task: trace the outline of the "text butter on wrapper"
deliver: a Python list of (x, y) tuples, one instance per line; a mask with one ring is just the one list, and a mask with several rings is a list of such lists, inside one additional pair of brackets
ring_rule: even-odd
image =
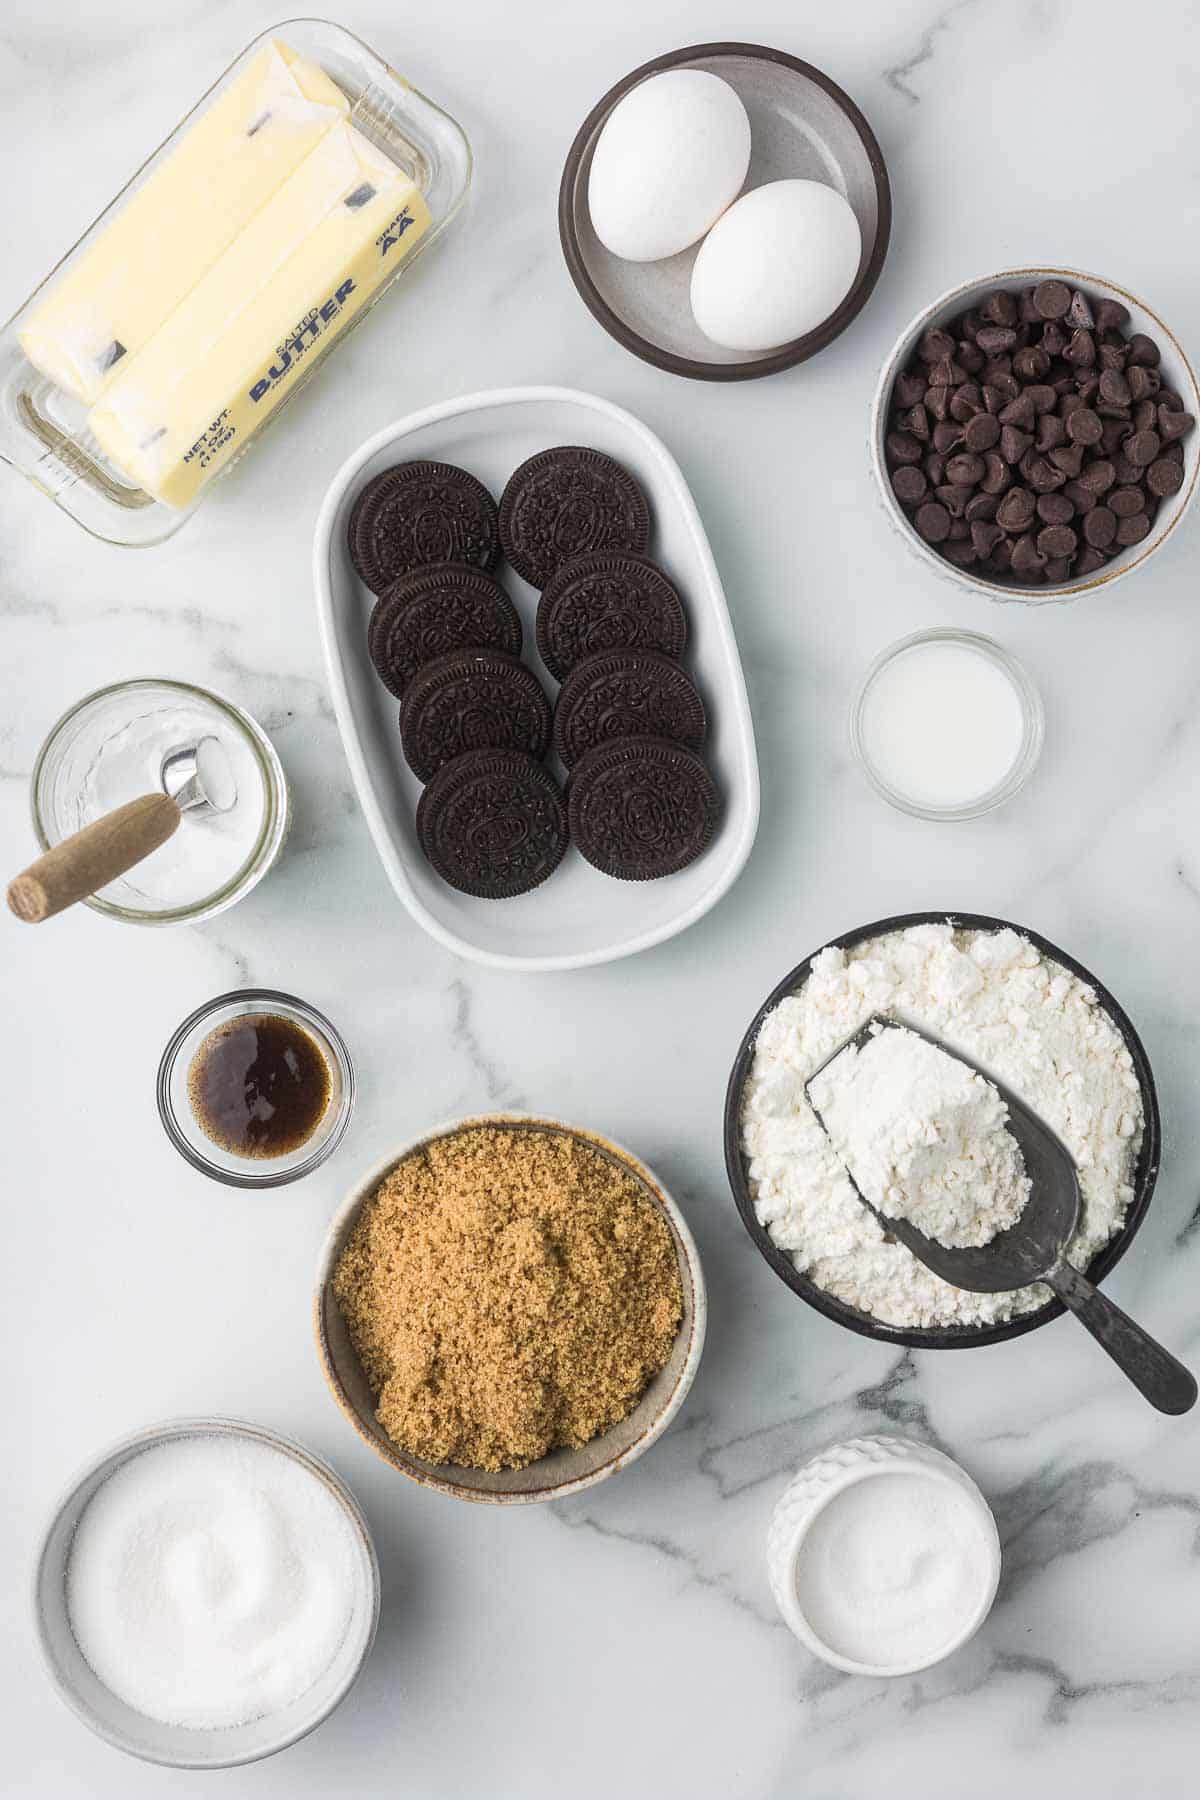
[(87, 421), (104, 454), (143, 489), (170, 506), (185, 507), (290, 392), (302, 367), (343, 331), (431, 224), (422, 194), (407, 175), (350, 125), (334, 126), (211, 267), (136, 357), (127, 358)]
[(138, 189), (121, 205), (90, 246), (54, 284), (20, 329), (19, 340), (29, 360), (58, 386), (87, 404), (95, 403), (195, 285), (330, 130), (350, 113), (347, 97), (327, 75), (280, 42), (272, 41), (218, 94)]

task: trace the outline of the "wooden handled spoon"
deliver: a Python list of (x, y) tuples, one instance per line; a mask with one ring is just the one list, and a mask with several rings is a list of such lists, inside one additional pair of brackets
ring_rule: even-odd
[(205, 737), (196, 744), (170, 752), (163, 760), (160, 775), (163, 791), (139, 796), (100, 818), (48, 850), (7, 886), (7, 901), (12, 914), (26, 923), (40, 923), (97, 891), (145, 859), (173, 835), (185, 814), (226, 813), (236, 801), (236, 790), (225, 754), (216, 737)]

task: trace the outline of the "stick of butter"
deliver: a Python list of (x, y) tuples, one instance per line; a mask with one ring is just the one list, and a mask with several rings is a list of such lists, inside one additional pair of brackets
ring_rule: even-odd
[(290, 392), (300, 371), (346, 327), (431, 223), (423, 197), (409, 177), (353, 127), (340, 123), (329, 132), (201, 279), (140, 352), (125, 360), (87, 421), (102, 450), (135, 484), (169, 505), (183, 508)]
[(349, 101), (332, 79), (274, 39), (222, 90), (139, 188), (123, 203), (92, 244), (56, 282), (17, 332), (29, 360), (59, 386), (90, 405), (110, 386), (127, 359), (139, 351), (240, 232), (334, 125), (349, 115)]

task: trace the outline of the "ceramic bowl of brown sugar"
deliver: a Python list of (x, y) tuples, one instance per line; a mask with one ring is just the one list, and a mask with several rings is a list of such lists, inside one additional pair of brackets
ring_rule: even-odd
[[(524, 1504), (564, 1498), (614, 1475), (648, 1450), (675, 1418), (695, 1377), (706, 1332), (706, 1292), (699, 1254), (683, 1215), (658, 1178), (630, 1152), (602, 1136), (546, 1117), (503, 1112), (446, 1122), (392, 1152), (361, 1176), (331, 1222), (318, 1264), (314, 1332), (324, 1375), (339, 1409), (369, 1447), (395, 1470), (422, 1485), (473, 1503)], [(529, 1158), (537, 1156), (551, 1173), (544, 1211), (509, 1219), (489, 1252), (470, 1262), (473, 1209), (469, 1179), (495, 1158), (495, 1190), (504, 1189), (506, 1158), (520, 1159), (521, 1187), (529, 1188)], [(562, 1385), (568, 1438), (517, 1466), (473, 1466), (506, 1459), (504, 1433), (512, 1426), (514, 1444), (529, 1445), (521, 1370), (534, 1366)], [(480, 1408), (490, 1434), (484, 1452), (454, 1461), (420, 1455), (404, 1445), (438, 1440), (447, 1390), (476, 1392), (475, 1375), (488, 1398)], [(494, 1335), (496, 1318), (525, 1317), (516, 1346)], [(553, 1340), (551, 1357), (522, 1359), (521, 1332), (528, 1345)], [(486, 1287), (511, 1270), (504, 1306)], [(454, 1243), (469, 1245), (461, 1265), (450, 1251)], [(448, 1187), (462, 1181), (464, 1198), (448, 1200)], [(393, 1214), (404, 1222), (402, 1236), (391, 1237)], [(467, 1323), (478, 1309), (478, 1338)], [(591, 1436), (588, 1419), (606, 1421)]]

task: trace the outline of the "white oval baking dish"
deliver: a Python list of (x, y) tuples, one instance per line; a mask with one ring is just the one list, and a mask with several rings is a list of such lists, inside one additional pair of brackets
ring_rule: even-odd
[[(696, 922), (730, 889), (749, 857), (758, 821), (759, 785), (752, 721), (728, 607), (704, 528), (681, 471), (660, 440), (630, 413), (598, 397), (562, 387), (521, 387), (486, 391), (424, 409), (374, 435), (346, 461), (327, 492), (316, 526), (313, 564), (319, 626), (335, 714), (359, 800), (389, 879), (412, 916), (445, 947), (478, 963), (522, 971), (562, 970), (612, 961), (662, 942)], [(414, 825), (420, 786), (401, 757), (396, 702), (379, 681), (366, 650), (366, 626), (375, 599), (355, 575), (345, 543), (348, 514), (364, 483), (393, 463), (428, 457), (462, 466), (481, 479), (498, 499), (509, 476), (528, 455), (562, 443), (593, 446), (615, 457), (637, 478), (650, 502), (653, 518), (650, 554), (675, 580), (687, 606), (690, 636), (683, 661), (703, 693), (710, 729), (705, 755), (721, 791), (724, 809), (720, 828), (706, 853), (686, 871), (655, 882), (621, 882), (600, 874), (572, 850), (551, 878), (530, 894), (498, 902), (469, 897), (447, 886), (424, 860)], [(556, 690), (533, 648), (537, 593), (504, 565), (499, 576), (522, 614), (526, 659), (553, 697)]]

